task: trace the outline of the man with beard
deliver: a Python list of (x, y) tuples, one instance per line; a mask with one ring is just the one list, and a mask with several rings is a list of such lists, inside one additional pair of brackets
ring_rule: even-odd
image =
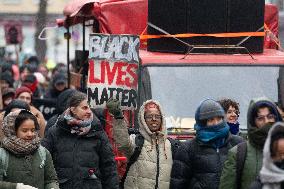
[(250, 103), (248, 110), (247, 116), (248, 142), (240, 144), (229, 151), (228, 158), (225, 163), (223, 169), (219, 189), (237, 188), (238, 189), (247, 189), (256, 178), (262, 166), (263, 153), (263, 149), (265, 141), (267, 137), (268, 132), (274, 122), (278, 121), (282, 121), (281, 115), (279, 113), (275, 104), (270, 100), (266, 98), (261, 98), (257, 99), (253, 99)]

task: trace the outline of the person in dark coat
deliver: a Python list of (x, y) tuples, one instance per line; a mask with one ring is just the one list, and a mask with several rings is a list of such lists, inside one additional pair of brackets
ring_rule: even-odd
[(45, 129), (45, 136), (50, 127), (51, 127), (55, 124), (60, 114), (61, 115), (68, 107), (68, 99), (70, 99), (73, 94), (78, 90), (75, 89), (68, 89), (64, 91), (58, 96), (58, 99), (56, 105), (56, 114), (50, 118), (47, 122)]
[(67, 78), (65, 73), (58, 73), (54, 75), (46, 94), (45, 93), (45, 98), (50, 98), (57, 99), (57, 98), (61, 93), (67, 89)]
[[(61, 115), (68, 107), (68, 102), (69, 100), (75, 92), (79, 92), (75, 89), (68, 89), (64, 91), (58, 96), (58, 97), (56, 105), (56, 114), (50, 118), (47, 122), (45, 129), (45, 136), (50, 128), (55, 124), (60, 114)], [(103, 127), (105, 124), (105, 118), (103, 109), (97, 108), (96, 109), (92, 109), (92, 110), (94, 114), (94, 119), (99, 122), (100, 122)]]
[(112, 147), (102, 127), (93, 118), (93, 114), (88, 104), (86, 94), (79, 92), (77, 92), (70, 97), (68, 108), (64, 113), (60, 115), (55, 125), (49, 129), (47, 136), (43, 139), (42, 144), (44, 146), (49, 150), (52, 155), (56, 171), (58, 176), (61, 189), (82, 189), (80, 188), (89, 189), (93, 188), (100, 189), (119, 189), (117, 168), (112, 149)]
[(228, 125), (224, 119), (225, 114), (223, 109), (220, 104), (213, 100), (207, 99), (200, 104), (195, 114), (196, 123), (194, 127), (196, 131), (196, 137), (192, 140), (187, 142), (178, 149), (172, 168), (170, 186), (171, 189), (217, 189), (218, 187), (223, 164), (227, 156), (228, 150), (244, 140), (241, 137), (230, 134)]

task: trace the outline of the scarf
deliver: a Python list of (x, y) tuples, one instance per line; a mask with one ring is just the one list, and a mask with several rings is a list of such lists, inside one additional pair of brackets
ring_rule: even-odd
[(229, 133), (229, 127), (225, 121), (222, 121), (222, 122), (216, 125), (212, 126), (201, 126), (197, 124), (196, 123), (194, 127), (196, 131), (196, 138), (204, 143), (211, 144), (216, 148), (220, 148), (221, 147), (225, 144), (225, 140)]
[(248, 132), (248, 136), (249, 140), (253, 145), (254, 146), (260, 149), (263, 149), (265, 143), (266, 137), (267, 139), (268, 133), (269, 131), (272, 126), (272, 123), (269, 123), (260, 128), (254, 127), (249, 128)]
[(76, 118), (72, 116), (69, 107), (64, 113), (64, 118), (69, 126), (71, 127), (71, 133), (74, 134), (81, 135), (85, 135), (89, 132), (91, 128), (91, 124), (93, 120), (93, 114), (92, 114), (90, 119), (86, 120), (81, 120)]
[(30, 142), (28, 142), (16, 136), (4, 137), (2, 144), (4, 148), (16, 155), (21, 155), (19, 156), (28, 155), (34, 153), (38, 148), (40, 144), (40, 139), (37, 134), (37, 136)]
[(237, 122), (238, 123), (231, 123), (227, 122), (228, 126), (229, 124), (231, 134), (236, 135), (238, 134), (239, 130), (239, 125), (241, 125)]
[(3, 123), (3, 128), (2, 128), (4, 136), (2, 143), (3, 147), (9, 151), (16, 155), (20, 155), (20, 156), (24, 155), (28, 155), (36, 151), (38, 148), (40, 144), (40, 139), (38, 135), (38, 131), (36, 132), (36, 136), (32, 141), (28, 142), (25, 140), (17, 137), (16, 134), (14, 125), (16, 117), (17, 117), (18, 113), (12, 112), (5, 117)]

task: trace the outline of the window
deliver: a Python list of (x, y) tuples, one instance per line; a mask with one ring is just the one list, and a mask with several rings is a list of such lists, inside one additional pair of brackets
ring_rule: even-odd
[(253, 98), (265, 96), (277, 103), (278, 99), (278, 92), (277, 79), (279, 75), (279, 67), (273, 66), (222, 66), (196, 66), (174, 67), (165, 67), (161, 66), (157, 67), (148, 67), (150, 82), (147, 83), (152, 87), (147, 91), (151, 91), (152, 98), (160, 102), (164, 110), (167, 119), (167, 127), (175, 127), (175, 124), (188, 123), (192, 120), (194, 121), (195, 112), (201, 101), (210, 98), (217, 100), (223, 97), (231, 98), (240, 103), (240, 115), (239, 120), (241, 128), (246, 129), (247, 122), (247, 110), (251, 99)]

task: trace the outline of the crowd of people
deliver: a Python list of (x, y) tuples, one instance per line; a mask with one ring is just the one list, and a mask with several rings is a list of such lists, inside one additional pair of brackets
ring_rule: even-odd
[[(139, 109), (137, 121), (137, 131), (130, 133), (129, 122), (125, 118), (118, 99), (110, 98), (107, 103), (106, 107), (112, 118), (113, 141), (128, 160), (125, 175), (121, 178), (118, 174), (114, 152), (110, 141), (105, 131), (104, 115), (107, 111), (95, 110), (90, 108), (86, 94), (67, 87), (66, 66), (59, 64), (54, 70), (48, 70), (44, 64), (39, 64), (35, 56), (27, 60), (26, 64), (17, 69), (11, 63), (2, 63), (0, 77), (3, 107), (0, 116), (0, 188), (7, 189), (77, 189), (81, 188), (116, 189), (122, 188), (129, 189), (227, 189), (231, 188), (244, 189), (279, 189), (284, 188), (284, 126), (280, 110), (274, 102), (265, 97), (252, 99), (247, 112), (247, 124), (248, 138), (243, 138), (240, 134), (239, 122), (240, 108), (238, 103), (232, 99), (225, 98), (220, 100), (206, 99), (196, 108), (194, 129), (197, 133), (193, 139), (183, 142), (168, 138), (166, 123), (162, 105), (152, 99), (145, 101)], [(41, 112), (33, 106), (33, 98), (50, 98), (56, 101), (56, 114), (47, 121)]]

